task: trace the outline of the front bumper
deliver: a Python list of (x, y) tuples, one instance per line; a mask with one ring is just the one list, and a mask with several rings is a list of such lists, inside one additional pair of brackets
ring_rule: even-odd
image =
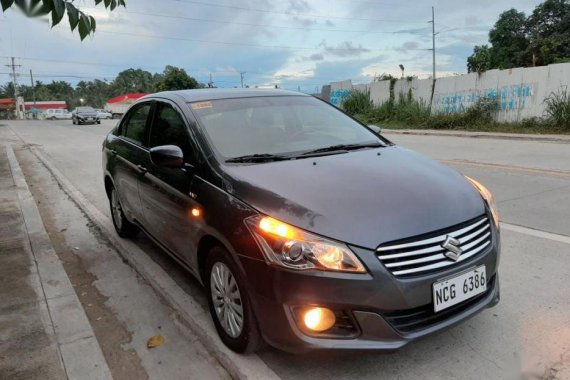
[[(355, 274), (319, 272), (308, 273), (285, 270), (268, 265), (264, 262), (243, 257), (241, 261), (248, 278), (252, 302), (262, 335), (269, 344), (283, 350), (297, 353), (319, 349), (336, 349), (395, 350), (415, 340), (453, 326), (498, 303), (500, 298), (499, 279), (497, 269), (500, 252), (499, 234), (495, 232), (490, 248), (472, 259), (432, 274), (401, 279), (393, 276), (378, 259), (373, 251), (351, 247), (369, 270), (368, 274)], [(487, 292), (436, 314), (432, 307), (432, 284), (440, 279), (480, 265), (485, 265), (487, 274)], [(322, 306), (341, 312), (351, 320), (357, 331), (350, 336), (311, 336), (302, 332), (295, 321), (292, 309), (298, 306)]]
[(97, 123), (100, 119), (97, 117), (77, 117), (78, 121), (82, 122), (83, 123)]

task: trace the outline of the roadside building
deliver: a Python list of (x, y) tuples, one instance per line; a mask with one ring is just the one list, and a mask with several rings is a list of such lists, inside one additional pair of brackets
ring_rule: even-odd
[(148, 94), (146, 93), (127, 93), (108, 100), (105, 105), (105, 110), (113, 115), (113, 118), (120, 118), (136, 100)]
[(15, 102), (13, 98), (0, 98), (0, 119), (9, 119), (14, 118), (15, 114), (14, 112), (16, 108)]

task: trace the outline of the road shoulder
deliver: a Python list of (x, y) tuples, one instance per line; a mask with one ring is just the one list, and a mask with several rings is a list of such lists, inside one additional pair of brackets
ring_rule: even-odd
[[(51, 244), (33, 197), (11, 146), (7, 145), (5, 149), (17, 195), (19, 205), (32, 256), (33, 267), (32, 272), (36, 286), (36, 290), (40, 304), (45, 304), (45, 308), (40, 308), (43, 314), (42, 318), (57, 342), (57, 349), (66, 377), (70, 379), (111, 379), (111, 374), (92, 329), (68, 277)], [(23, 352), (24, 356), (29, 353)]]

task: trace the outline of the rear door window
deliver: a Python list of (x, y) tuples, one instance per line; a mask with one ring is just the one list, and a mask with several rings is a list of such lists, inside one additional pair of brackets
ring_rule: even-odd
[(150, 103), (145, 103), (136, 106), (130, 111), (126, 118), (126, 120), (121, 126), (121, 135), (133, 142), (139, 145), (145, 145), (146, 140), (145, 135), (147, 121), (149, 116), (152, 104)]
[(149, 147), (154, 147), (164, 145), (175, 145), (181, 148), (186, 162), (191, 162), (193, 155), (190, 143), (189, 134), (186, 125), (182, 116), (174, 107), (167, 103), (157, 103), (156, 116), (152, 125), (149, 142)]

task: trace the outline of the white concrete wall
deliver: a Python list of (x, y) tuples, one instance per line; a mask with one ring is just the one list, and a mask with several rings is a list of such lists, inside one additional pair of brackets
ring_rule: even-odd
[(346, 80), (338, 82), (332, 82), (331, 85), (330, 103), (338, 107), (342, 102), (342, 100), (348, 96), (352, 92), (353, 88), (351, 80)]
[(370, 83), (370, 96), (372, 101), (374, 105), (380, 105), (389, 100), (390, 98), (390, 80), (384, 81), (374, 82)]
[[(460, 112), (472, 106), (482, 97), (497, 99), (500, 109), (496, 116), (498, 121), (512, 122), (532, 117), (544, 117), (545, 105), (544, 100), (551, 94), (566, 88), (570, 91), (570, 63), (564, 63), (532, 68), (518, 68), (506, 70), (491, 70), (480, 74), (474, 73), (449, 77), (438, 78), (435, 86), (432, 107), (432, 112)], [(378, 105), (388, 101), (390, 97), (390, 81), (373, 82), (367, 85), (359, 85), (353, 86), (350, 80), (331, 83), (331, 103), (338, 106), (347, 95), (354, 89), (364, 91), (369, 90), (373, 103)], [(415, 100), (429, 103), (431, 98), (432, 83), (430, 79), (419, 80), (414, 78), (413, 80), (402, 79), (397, 81), (394, 86), (394, 94), (396, 99), (401, 95), (408, 96), (410, 89)]]

